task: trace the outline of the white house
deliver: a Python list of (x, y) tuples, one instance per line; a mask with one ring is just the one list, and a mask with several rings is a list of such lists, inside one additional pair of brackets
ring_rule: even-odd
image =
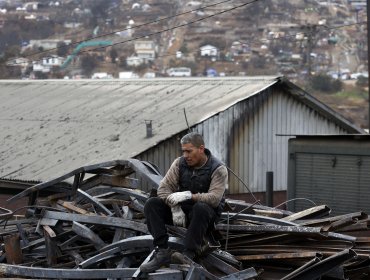
[(147, 61), (151, 61), (155, 59), (156, 49), (156, 47), (154, 41), (150, 40), (137, 40), (139, 41), (135, 41), (135, 45), (134, 46), (137, 57), (144, 59), (145, 63)]
[(32, 68), (34, 72), (41, 72), (46, 73), (50, 72), (50, 67), (48, 67), (41, 64), (43, 63), (39, 63), (35, 62), (37, 63), (33, 63), (33, 67)]
[(137, 56), (131, 56), (126, 58), (126, 62), (128, 66), (138, 66), (144, 63), (145, 63), (145, 59), (141, 58)]
[(64, 62), (65, 58), (57, 56), (50, 56), (42, 59), (42, 64), (45, 66), (50, 67), (57, 66), (61, 66)]
[(24, 8), (29, 11), (32, 10), (38, 10), (39, 6), (40, 3), (38, 2), (29, 2), (24, 4)]
[(94, 73), (91, 77), (91, 79), (112, 79), (113, 77), (112, 75), (105, 72), (98, 72)]
[(48, 56), (50, 57), (45, 57), (40, 61), (42, 62), (34, 62), (33, 67), (33, 71), (38, 72), (43, 72), (45, 73), (50, 72), (51, 68), (53, 67), (57, 67), (61, 66), (64, 62), (65, 58), (57, 56)]
[(200, 49), (201, 56), (218, 56), (219, 51), (217, 47), (213, 46), (208, 44), (208, 45), (201, 46)]
[(36, 16), (33, 14), (28, 15), (24, 16), (24, 19), (29, 20), (36, 20)]
[(16, 67), (20, 67), (24, 68), (28, 66), (29, 62), (29, 59), (21, 57), (17, 57), (19, 58), (15, 58), (7, 61), (6, 64), (7, 66)]
[(26, 47), (41, 47), (45, 50), (49, 49), (53, 49), (57, 47), (58, 43), (62, 41), (67, 45), (71, 44), (71, 40), (59, 39), (42, 39), (40, 40), (30, 40), (30, 42), (28, 46)]
[(128, 71), (124, 72), (119, 72), (119, 79), (126, 79), (139, 78), (138, 74), (135, 73), (131, 71)]

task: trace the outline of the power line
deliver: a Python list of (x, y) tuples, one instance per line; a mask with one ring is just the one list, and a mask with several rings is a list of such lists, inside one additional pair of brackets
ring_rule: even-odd
[[(311, 33), (309, 32), (299, 32), (294, 34), (282, 36), (277, 38), (265, 38), (257, 40), (253, 40), (246, 42), (247, 41), (235, 40), (235, 41), (240, 43), (242, 44), (261, 43), (261, 41), (274, 41), (292, 38), (296, 38), (299, 35), (307, 35)], [(347, 25), (343, 25), (334, 27), (324, 27), (327, 29), (332, 30), (339, 29), (350, 26), (355, 25), (360, 25), (368, 23), (366, 22), (359, 22), (359, 23)], [(176, 55), (176, 53), (172, 53), (168, 54), (165, 54), (161, 56), (157, 56), (156, 58), (167, 57)], [(299, 42), (303, 40), (301, 39), (297, 39), (290, 41), (291, 42)], [(199, 51), (192, 51), (194, 52), (188, 52), (190, 53), (194, 53)], [(227, 48), (226, 46), (223, 50)]]
[[(321, 28), (314, 30), (316, 31), (303, 32), (299, 32), (291, 35), (287, 35), (276, 38), (264, 38), (260, 40), (265, 41), (271, 41), (285, 39), (291, 38), (301, 34), (302, 35), (307, 35), (316, 33), (321, 30), (319, 29), (335, 30), (347, 27), (358, 25), (362, 25), (367, 23), (367, 21), (362, 21), (364, 22), (360, 22), (351, 24), (334, 26), (335, 27), (330, 27), (322, 25), (323, 26), (318, 26)], [(302, 41), (299, 39), (295, 40), (293, 41)], [(248, 43), (246, 42), (238, 41), (241, 43)], [(253, 42), (258, 42), (256, 41), (250, 41)]]
[[(106, 46), (99, 47), (89, 50), (81, 51), (80, 54), (90, 52), (101, 49), (138, 40), (144, 38), (159, 34), (168, 31), (172, 30), (192, 24), (215, 16), (221, 14), (237, 9), (244, 6), (252, 4), (260, 0), (254, 0), (254, 1), (237, 6), (199, 19), (189, 22), (172, 27), (168, 28), (155, 32), (136, 37), (131, 39), (119, 42)], [(295, 37), (300, 34), (305, 35), (312, 34), (318, 32), (317, 28), (315, 31), (307, 32), (300, 32), (290, 35), (283, 36), (276, 38), (264, 38), (247, 42), (238, 40), (235, 41), (245, 44), (250, 44), (254, 42), (261, 43), (261, 41), (272, 41), (286, 39), (290, 38)], [(362, 21), (364, 22), (359, 22), (351, 24), (341, 25), (330, 27), (322, 25), (320, 29), (335, 30), (352, 26), (361, 25), (367, 23), (367, 21)], [(170, 54), (166, 54), (155, 57), (158, 58), (167, 57), (176, 55), (176, 53), (172, 53)], [(302, 41), (301, 39), (297, 39), (290, 42), (298, 41)], [(217, 4), (230, 1), (230, 0), (220, 2)], [(13, 63), (13, 65), (20, 64), (22, 63)], [(189, 53), (194, 53), (198, 51), (194, 51)], [(108, 36), (106, 35), (100, 35), (103, 36)], [(40, 59), (35, 61), (40, 61)], [(148, 23), (144, 25), (148, 25)]]
[[(214, 17), (218, 15), (223, 14), (242, 7), (252, 4), (261, 0), (253, 0), (253, 1), (236, 6), (204, 17), (185, 23), (172, 27), (163, 29), (159, 31), (150, 33), (140, 36), (127, 40), (111, 44), (107, 46), (98, 47), (93, 49), (82, 51), (79, 53), (81, 54), (94, 51), (101, 49), (105, 49), (105, 48), (134, 41), (144, 38), (159, 34), (182, 27), (186, 26)], [(232, 0), (226, 0), (228, 1), (223, 1), (225, 2), (230, 1)], [(35, 61), (41, 61), (41, 59), (37, 60)]]
[[(331, 27), (325, 25), (315, 26), (320, 28), (311, 29), (307, 29), (311, 31), (305, 32), (299, 32), (294, 34), (283, 36), (276, 38), (266, 38), (247, 42), (238, 40), (235, 41), (242, 44), (261, 43), (261, 41), (272, 41), (291, 38), (296, 37), (301, 34), (302, 35), (306, 35), (309, 37), (320, 31), (325, 30), (334, 30), (338, 29), (352, 26), (361, 25), (366, 23), (368, 22), (364, 21), (362, 22), (358, 22), (353, 24), (339, 25)], [(176, 51), (175, 53), (169, 53), (159, 56), (155, 57), (158, 58), (169, 57), (174, 56), (176, 55)], [(300, 39), (296, 39), (294, 40), (290, 40), (290, 42), (301, 42), (304, 40)], [(198, 50), (192, 52), (188, 52), (189, 54), (198, 52)], [(227, 45), (225, 48), (219, 50), (225, 50), (229, 47)], [(309, 70), (311, 66), (309, 61)], [(213, 49), (213, 46), (212, 48), (209, 49)], [(309, 53), (311, 52), (310, 50)]]
[[(111, 32), (102, 34), (98, 36), (93, 37), (93, 36), (87, 38), (83, 40), (77, 41), (70, 44), (67, 46), (72, 46), (95, 39), (105, 37), (110, 35), (114, 35), (116, 33), (139, 28), (166, 20), (184, 15), (212, 7), (229, 2), (234, 0), (226, 0), (219, 2), (194, 9), (163, 18), (149, 22), (148, 22), (123, 29), (116, 30)], [(57, 48), (52, 48), (47, 50), (36, 52), (22, 57), (26, 58), (32, 56), (39, 55), (44, 53), (48, 53), (59, 49), (61, 47), (55, 47)]]
[[(144, 35), (135, 38), (120, 42), (115, 43), (109, 46), (113, 46), (121, 44), (128, 42), (135, 41), (135, 40), (153, 36), (164, 32), (176, 29), (182, 27), (190, 25), (207, 19), (214, 17), (218, 15), (223, 14), (242, 7), (252, 4), (259, 1), (260, 0), (253, 0), (253, 1), (236, 6), (232, 8), (221, 11), (208, 16), (185, 23), (172, 27), (160, 30), (161, 31), (154, 32)], [(102, 46), (104, 47), (99, 47), (92, 50), (93, 51), (97, 49), (106, 48), (106, 46)]]

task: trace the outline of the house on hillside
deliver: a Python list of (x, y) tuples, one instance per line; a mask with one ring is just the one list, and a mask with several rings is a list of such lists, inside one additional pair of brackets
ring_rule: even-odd
[(126, 62), (127, 66), (135, 67), (140, 65), (144, 63), (145, 63), (145, 59), (141, 58), (137, 56), (133, 55), (134, 56), (130, 56), (126, 58)]
[[(275, 202), (286, 201), (288, 158), (288, 140), (296, 135), (327, 134), (356, 134), (364, 132), (321, 102), (283, 77), (257, 77), (173, 78), (104, 80), (84, 80), (0, 81), (0, 119), (0, 136), (3, 141), (0, 147), (0, 187), (7, 182), (47, 181), (82, 166), (118, 159), (136, 158), (154, 163), (164, 175), (175, 158), (181, 155), (179, 140), (190, 129), (203, 134), (207, 147), (229, 167), (238, 177), (230, 173), (228, 195), (248, 199), (246, 185), (253, 192), (262, 197), (266, 189), (266, 172), (274, 172)], [(150, 134), (146, 133), (148, 123)]]
[(150, 40), (137, 40), (136, 42), (135, 40), (134, 46), (135, 52), (137, 57), (143, 60), (144, 62), (153, 61), (155, 58), (156, 51), (156, 47), (154, 41)]
[(44, 50), (52, 49), (57, 48), (59, 42), (63, 42), (67, 45), (71, 44), (71, 40), (67, 39), (43, 39), (39, 40), (30, 40), (30, 42), (27, 48), (41, 48)]
[(45, 66), (51, 67), (55, 66), (59, 67), (60, 66), (64, 63), (65, 59), (65, 58), (59, 56), (53, 55), (51, 55), (42, 59), (42, 64)]
[(28, 58), (19, 57), (11, 59), (6, 62), (6, 65), (12, 67), (20, 67), (24, 69), (29, 65), (30, 61)]
[(40, 3), (38, 2), (29, 2), (25, 3), (23, 7), (28, 11), (38, 10), (40, 5)]
[(214, 57), (218, 56), (219, 51), (218, 48), (212, 45), (206, 44), (208, 45), (201, 46), (200, 49), (200, 53), (203, 58), (205, 56)]
[(33, 65), (33, 71), (38, 72), (42, 72), (46, 73), (50, 72), (53, 67), (59, 67), (64, 63), (65, 59), (65, 58), (54, 55), (50, 55), (52, 56), (45, 57), (40, 61), (35, 62)]

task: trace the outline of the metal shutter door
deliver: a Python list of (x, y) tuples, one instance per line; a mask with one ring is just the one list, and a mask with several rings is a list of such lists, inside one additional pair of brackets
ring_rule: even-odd
[[(317, 204), (327, 204), (332, 210), (332, 214), (343, 214), (356, 211), (361, 211), (369, 212), (370, 208), (370, 156), (346, 155), (324, 154), (296, 153), (296, 176), (295, 181), (296, 193), (296, 197), (308, 198), (312, 200)], [(306, 201), (300, 200), (295, 201), (295, 210), (298, 211), (314, 206)]]

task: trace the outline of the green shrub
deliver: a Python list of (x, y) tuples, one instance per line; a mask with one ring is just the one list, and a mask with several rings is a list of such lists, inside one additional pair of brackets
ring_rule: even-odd
[(368, 78), (363, 76), (359, 76), (356, 82), (356, 86), (360, 87), (364, 87), (368, 86)]
[(325, 74), (319, 74), (311, 77), (311, 87), (315, 90), (316, 90), (327, 93), (332, 93), (337, 92), (342, 90), (343, 86), (343, 82), (339, 79), (334, 79), (330, 76)]

